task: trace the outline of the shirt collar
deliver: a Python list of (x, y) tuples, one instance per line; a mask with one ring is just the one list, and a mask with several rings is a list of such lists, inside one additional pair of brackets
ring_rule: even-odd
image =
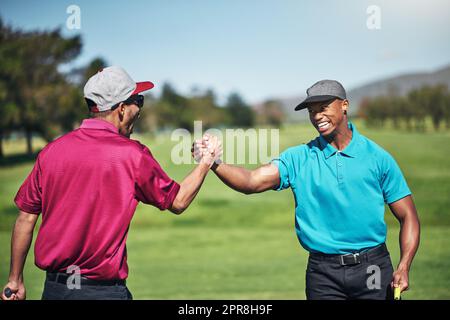
[(101, 129), (110, 131), (116, 133), (118, 133), (118, 129), (111, 123), (107, 121), (100, 119), (84, 119), (80, 127), (80, 128), (85, 129)]
[[(349, 122), (348, 125), (349, 129), (352, 130), (352, 138), (349, 144), (341, 151), (339, 152), (350, 157), (355, 157), (357, 156), (357, 152), (358, 146), (360, 142), (360, 135), (356, 128), (356, 127), (353, 123)], [(324, 154), (326, 159), (335, 154), (338, 150), (328, 143), (325, 138), (321, 135), (319, 137), (321, 148)]]

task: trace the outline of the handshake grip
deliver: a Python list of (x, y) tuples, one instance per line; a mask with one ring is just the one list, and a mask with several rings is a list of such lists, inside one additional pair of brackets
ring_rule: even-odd
[(214, 163), (218, 164), (221, 162), (220, 157), (222, 156), (223, 150), (221, 141), (215, 136), (206, 134), (199, 140), (195, 140), (192, 147), (191, 152), (192, 152), (192, 156), (196, 162), (206, 164), (212, 167)]

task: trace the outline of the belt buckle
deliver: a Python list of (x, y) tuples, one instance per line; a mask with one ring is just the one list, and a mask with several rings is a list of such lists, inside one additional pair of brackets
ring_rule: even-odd
[[(359, 264), (361, 263), (360, 254), (358, 253), (349, 253), (351, 254), (341, 255), (340, 258), (340, 264), (344, 266), (349, 265)], [(346, 263), (343, 259), (347, 257), (352, 257), (353, 259), (354, 260), (350, 263)]]

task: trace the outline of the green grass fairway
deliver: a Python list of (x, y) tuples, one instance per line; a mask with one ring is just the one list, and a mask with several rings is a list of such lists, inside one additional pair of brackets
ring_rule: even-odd
[[(247, 196), (231, 191), (212, 174), (207, 177), (204, 185), (193, 205), (183, 214), (179, 216), (140, 204), (133, 220), (128, 239), (128, 259), (130, 270), (128, 285), (135, 299), (305, 299), (304, 284), (307, 253), (298, 243), (294, 229), (294, 203), (291, 191), (276, 192), (270, 191), (262, 194)], [(392, 153), (404, 172), (414, 196), (422, 224), (422, 237), (421, 244), (410, 274), (411, 289), (403, 295), (403, 299), (450, 299), (450, 161), (450, 132), (423, 134), (369, 129), (356, 120), (357, 129)], [(8, 276), (10, 235), (17, 211), (13, 202), (14, 195), (31, 169), (33, 162), (24, 161), (19, 164), (1, 164), (0, 169), (0, 264), (0, 285), (5, 284)], [(193, 165), (174, 165), (170, 159), (171, 148), (176, 144), (167, 135), (151, 139), (141, 135), (140, 140), (147, 145), (169, 175), (179, 181), (192, 169)], [(310, 124), (285, 126), (280, 132), (281, 150), (294, 145), (307, 142), (317, 136)], [(29, 299), (40, 299), (45, 274), (33, 264), (33, 254), (31, 249), (25, 269), (25, 279)], [(399, 254), (398, 237), (399, 228), (398, 223), (387, 208), (386, 217), (388, 225), (388, 243), (394, 265), (398, 263)], [(8, 142), (5, 147), (10, 154), (22, 151), (23, 142)]]

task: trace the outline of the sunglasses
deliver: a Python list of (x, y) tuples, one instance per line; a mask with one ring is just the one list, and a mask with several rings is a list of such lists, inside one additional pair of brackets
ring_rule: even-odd
[[(129, 105), (133, 104), (137, 105), (140, 110), (143, 107), (144, 103), (144, 97), (145, 96), (136, 94), (131, 96), (123, 102), (124, 104)], [(121, 103), (118, 103), (112, 107), (111, 110), (113, 110), (117, 108), (120, 104)]]
[(138, 106), (140, 110), (143, 107), (144, 103), (144, 97), (145, 96), (141, 95), (136, 94), (138, 95), (133, 95), (128, 98), (128, 99), (123, 102), (128, 105), (130, 104), (134, 104)]

